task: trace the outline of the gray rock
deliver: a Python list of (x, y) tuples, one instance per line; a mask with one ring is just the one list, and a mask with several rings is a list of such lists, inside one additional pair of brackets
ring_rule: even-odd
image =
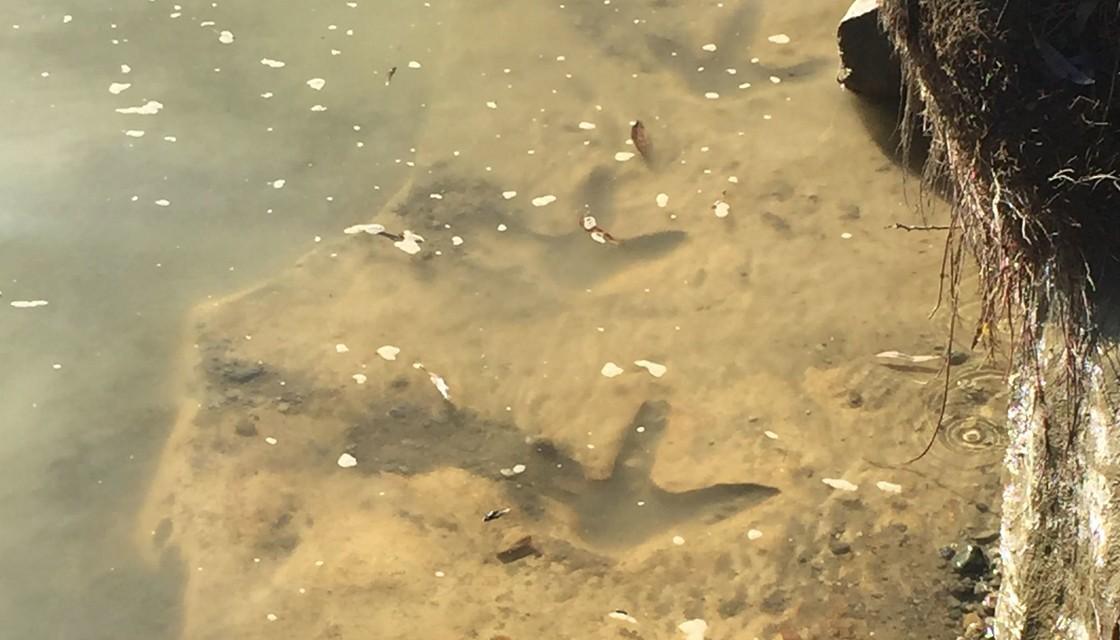
[(233, 361), (225, 364), (221, 369), (221, 375), (227, 380), (234, 383), (242, 384), (250, 381), (260, 376), (264, 373), (264, 367), (259, 364), (240, 361)]
[(879, 0), (856, 0), (849, 8), (838, 28), (838, 41), (841, 64), (841, 71), (838, 79), (845, 88), (864, 97), (879, 101), (899, 101), (902, 87), (901, 68), (890, 41), (879, 25)]
[(982, 576), (987, 570), (989, 565), (986, 556), (981, 547), (973, 544), (964, 544), (958, 549), (951, 562), (954, 571), (963, 576), (978, 577)]

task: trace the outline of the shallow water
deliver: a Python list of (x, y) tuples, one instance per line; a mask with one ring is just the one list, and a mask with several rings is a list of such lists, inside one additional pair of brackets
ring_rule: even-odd
[[(544, 633), (671, 638), (685, 618), (706, 618), (713, 638), (772, 636), (776, 629), (815, 629), (859, 601), (834, 636), (943, 637), (954, 621), (909, 612), (917, 599), (939, 612), (934, 547), (992, 523), (972, 502), (992, 500), (1002, 399), (996, 367), (971, 357), (954, 377), (948, 427), (926, 461), (896, 468), (924, 446), (941, 399), (936, 363), (888, 367), (877, 352), (935, 353), (946, 323), (926, 316), (936, 299), (941, 237), (885, 229), (916, 218), (901, 174), (870, 138), (858, 106), (835, 85), (833, 28), (843, 8), (772, 2), (570, 2), (564, 3), (326, 2), (292, 8), (261, 2), (86, 2), (81, 7), (16, 0), (6, 7), (0, 76), (11, 90), (0, 106), (7, 144), (0, 154), (0, 390), (1, 618), (10, 637), (411, 637), (516, 637)], [(426, 238), (413, 257), (384, 237), (342, 231), (367, 221)], [(520, 535), (532, 535), (540, 555), (502, 565), (493, 555)], [(654, 148), (644, 160), (627, 140), (632, 120), (643, 120)], [(587, 214), (621, 243), (597, 244), (580, 225)], [(624, 607), (639, 620), (632, 630), (605, 614)], [(479, 530), (482, 513), (504, 505), (512, 511)], [(440, 376), (451, 388), (446, 402), (424, 373)], [(667, 367), (660, 378), (632, 363), (644, 359)], [(822, 477), (859, 485), (854, 495), (821, 482)], [(392, 363), (373, 352), (385, 344), (402, 350)], [(828, 552), (837, 539), (857, 550), (849, 557)], [(344, 451), (358, 460), (351, 470), (335, 463)]]

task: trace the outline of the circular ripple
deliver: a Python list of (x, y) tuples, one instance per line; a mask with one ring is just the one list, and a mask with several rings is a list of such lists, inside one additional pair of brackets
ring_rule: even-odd
[(997, 460), (1006, 445), (1006, 434), (1005, 425), (981, 416), (965, 416), (944, 421), (938, 437), (939, 444), (957, 453), (973, 456), (988, 457), (994, 453)]
[[(1006, 420), (1008, 394), (1007, 383), (1003, 372), (989, 367), (980, 367), (951, 373), (948, 399), (945, 405), (944, 419), (930, 455), (935, 454), (938, 459), (958, 467), (974, 468), (999, 462), (1007, 443)], [(925, 438), (931, 435), (941, 410), (943, 387), (935, 382), (926, 397), (926, 411), (919, 431)]]

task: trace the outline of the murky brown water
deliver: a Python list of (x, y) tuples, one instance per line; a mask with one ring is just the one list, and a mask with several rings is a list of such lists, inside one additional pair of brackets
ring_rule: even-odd
[[(0, 617), (12, 638), (369, 638), (686, 637), (679, 624), (703, 619), (709, 638), (952, 637), (935, 547), (995, 523), (990, 510), (1001, 441), (1001, 370), (972, 357), (955, 374), (945, 434), (928, 458), (907, 468), (895, 465), (922, 450), (940, 405), (938, 363), (875, 357), (886, 350), (926, 356), (941, 348), (946, 321), (926, 317), (936, 299), (941, 237), (885, 228), (916, 219), (899, 171), (870, 138), (859, 107), (835, 85), (833, 26), (844, 5), (767, 2), (321, 2), (295, 8), (260, 2), (96, 2), (76, 7), (18, 1), (5, 12), (2, 119), (8, 144), (0, 156), (0, 336), (3, 442), (0, 446)], [(643, 121), (654, 149), (647, 161), (628, 142), (632, 120)], [(598, 243), (581, 225), (589, 215), (619, 243)], [(501, 554), (527, 535), (524, 558)], [(393, 239), (351, 228), (380, 223)]]

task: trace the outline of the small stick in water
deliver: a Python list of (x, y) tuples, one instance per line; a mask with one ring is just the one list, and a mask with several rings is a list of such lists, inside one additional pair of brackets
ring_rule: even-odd
[(394, 66), (388, 71), (387, 78), (385, 83), (387, 87), (390, 83), (393, 77), (397, 71), (397, 67)]
[(643, 158), (648, 162), (651, 158), (652, 146), (647, 135), (646, 129), (640, 120), (636, 120), (631, 129), (630, 137), (635, 147)]

